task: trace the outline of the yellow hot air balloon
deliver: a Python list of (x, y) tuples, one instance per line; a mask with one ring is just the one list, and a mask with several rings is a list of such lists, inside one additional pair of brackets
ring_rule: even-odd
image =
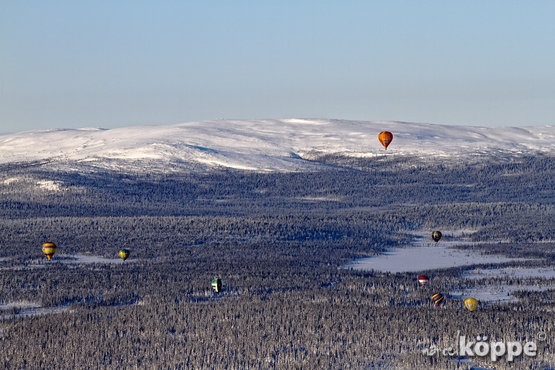
[(120, 258), (124, 261), (129, 257), (130, 251), (126, 249), (122, 249), (118, 251)]
[(379, 133), (378, 138), (382, 145), (387, 149), (388, 146), (391, 142), (393, 138), (393, 134), (392, 133), (387, 131), (384, 131)]
[(52, 257), (55, 253), (57, 249), (57, 247), (55, 243), (51, 242), (47, 242), (42, 244), (42, 250), (48, 260), (51, 260)]
[(469, 297), (471, 298), (467, 298), (464, 302), (465, 307), (470, 311), (474, 311), (477, 307), (478, 306), (478, 302), (475, 298)]

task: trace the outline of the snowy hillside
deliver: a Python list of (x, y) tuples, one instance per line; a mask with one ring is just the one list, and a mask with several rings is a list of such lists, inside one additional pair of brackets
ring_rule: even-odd
[[(517, 154), (537, 151), (555, 153), (555, 126), (516, 128), (493, 128), (394, 122), (372, 122), (364, 121), (284, 119), (280, 120), (224, 120), (196, 122), (162, 126), (141, 126), (112, 129), (68, 129), (24, 132), (0, 136), (0, 164), (34, 161), (47, 162), (51, 165), (77, 169), (82, 166), (119, 169), (147, 167), (151, 169), (168, 170), (186, 168), (222, 167), (261, 171), (292, 171), (306, 169), (315, 165), (303, 159), (312, 159), (325, 153), (339, 153), (351, 156), (402, 155), (409, 154), (428, 158), (476, 154), (508, 152)], [(391, 131), (395, 138), (386, 152), (381, 145), (376, 135), (383, 130)]]

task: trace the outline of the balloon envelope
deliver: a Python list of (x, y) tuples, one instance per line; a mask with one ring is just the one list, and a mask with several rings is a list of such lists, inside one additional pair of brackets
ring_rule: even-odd
[(125, 249), (121, 249), (120, 251), (119, 249), (119, 254), (120, 258), (124, 260), (124, 261), (128, 258), (130, 253), (129, 250)]
[(419, 276), (418, 280), (421, 285), (423, 286), (427, 284), (429, 280), (429, 278), (427, 276), (423, 275), (421, 276)]
[(384, 131), (379, 133), (378, 138), (382, 145), (387, 149), (388, 146), (391, 142), (393, 138), (393, 134), (391, 132), (387, 131)]
[(55, 243), (51, 242), (47, 242), (42, 244), (42, 252), (44, 253), (48, 260), (51, 260), (52, 257), (55, 253), (57, 249), (57, 247)]
[(221, 279), (219, 278), (215, 278), (211, 283), (212, 289), (216, 292), (218, 293), (222, 291), (223, 287), (223, 284)]
[(465, 307), (470, 311), (474, 311), (477, 307), (478, 306), (478, 302), (475, 298), (469, 297), (471, 298), (467, 298), (464, 302)]
[(443, 295), (440, 293), (435, 293), (431, 298), (435, 305), (435, 306), (439, 306), (443, 303), (445, 299)]
[(432, 234), (432, 238), (436, 243), (441, 239), (442, 235), (443, 234), (439, 231), (434, 231)]

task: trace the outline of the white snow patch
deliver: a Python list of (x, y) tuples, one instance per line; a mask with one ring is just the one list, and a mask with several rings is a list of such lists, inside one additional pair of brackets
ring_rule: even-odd
[(326, 123), (325, 121), (319, 120), (298, 119), (297, 119), (285, 119), (284, 122), (294, 124), (314, 125), (325, 125)]
[(325, 201), (332, 202), (337, 202), (341, 200), (341, 198), (336, 196), (322, 196), (318, 197), (314, 196), (306, 196), (304, 197), (300, 197), (294, 198), (300, 200), (312, 202), (327, 202)]
[(0, 304), (0, 310), (7, 310), (15, 308), (27, 309), (30, 308), (36, 308), (41, 307), (38, 303), (28, 302), (24, 301), (20, 301), (22, 302), (14, 302), (4, 303)]
[(227, 161), (222, 159), (208, 158), (200, 158), (200, 157), (196, 159), (197, 162), (211, 166), (218, 167), (224, 167), (237, 169), (244, 170), (263, 170), (261, 171), (267, 170), (266, 168), (254, 167), (246, 166), (241, 164), (235, 163), (232, 161)]
[(39, 180), (37, 183), (38, 187), (43, 190), (54, 191), (58, 191), (62, 190), (61, 184), (62, 183), (49, 180)]
[(11, 178), (10, 178), (3, 180), (3, 184), (7, 185), (20, 181), (20, 179), (13, 177)]

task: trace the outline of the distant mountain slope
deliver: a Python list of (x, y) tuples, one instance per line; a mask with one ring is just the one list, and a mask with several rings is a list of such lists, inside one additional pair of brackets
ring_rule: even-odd
[[(316, 164), (302, 159), (312, 159), (324, 154), (335, 153), (352, 156), (400, 155), (414, 155), (424, 157), (445, 157), (469, 154), (508, 153), (555, 152), (555, 126), (514, 128), (500, 127), (493, 128), (382, 121), (378, 122), (316, 119), (282, 119), (278, 120), (224, 120), (197, 122), (160, 126), (141, 126), (111, 129), (65, 129), (22, 132), (0, 136), (0, 164), (33, 161), (47, 161), (49, 165), (73, 168), (81, 166), (119, 169), (124, 170), (130, 167), (136, 170), (146, 169), (169, 170), (183, 168), (204, 168), (220, 167), (262, 171), (291, 171), (307, 169)], [(384, 130), (394, 133), (394, 140), (386, 152), (376, 138), (378, 133)]]

